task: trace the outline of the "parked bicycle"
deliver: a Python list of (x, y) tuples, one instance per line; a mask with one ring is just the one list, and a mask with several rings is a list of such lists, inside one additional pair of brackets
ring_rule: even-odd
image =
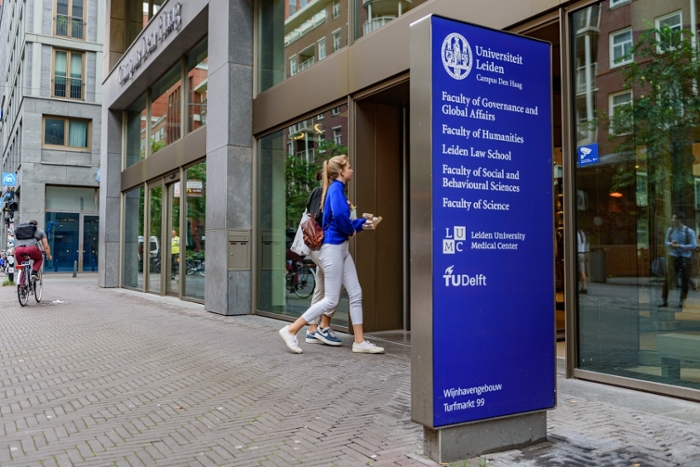
[(196, 257), (186, 259), (186, 274), (193, 275), (197, 274), (201, 276), (205, 276), (205, 263), (204, 258)]
[(312, 295), (315, 287), (315, 263), (308, 259), (303, 260), (292, 260), (292, 270), (286, 274), (286, 287), (288, 291), (295, 294), (300, 298), (307, 298)]
[(36, 278), (31, 278), (32, 262), (28, 255), (22, 255), (22, 262), (17, 269), (17, 290), (19, 302), (22, 307), (26, 306), (29, 299), (29, 295), (33, 293), (37, 304), (41, 301), (43, 290), (43, 280), (41, 268), (39, 270)]

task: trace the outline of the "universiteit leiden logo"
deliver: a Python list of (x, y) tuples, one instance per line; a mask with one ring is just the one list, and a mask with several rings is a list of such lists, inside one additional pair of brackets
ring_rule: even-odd
[(462, 80), (468, 76), (471, 70), (473, 61), (471, 48), (467, 40), (461, 35), (457, 33), (451, 33), (444, 39), (441, 52), (443, 65), (448, 74), (453, 78), (457, 80)]

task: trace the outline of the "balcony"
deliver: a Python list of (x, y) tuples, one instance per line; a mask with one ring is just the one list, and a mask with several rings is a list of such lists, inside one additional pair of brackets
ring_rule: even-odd
[(75, 39), (84, 39), (84, 23), (83, 18), (64, 16), (66, 15), (57, 15), (56, 20), (56, 36), (68, 37)]
[(367, 21), (363, 25), (363, 35), (366, 35), (380, 28), (398, 17), (389, 15), (387, 16), (382, 16), (373, 18)]
[(82, 79), (76, 78), (70, 78), (63, 76), (55, 76), (54, 81), (54, 97), (59, 97), (75, 99), (83, 99), (82, 89), (83, 85)]

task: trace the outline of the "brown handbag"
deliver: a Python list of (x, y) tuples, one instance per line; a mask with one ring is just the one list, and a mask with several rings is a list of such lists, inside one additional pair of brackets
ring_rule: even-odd
[(308, 246), (310, 250), (315, 251), (319, 250), (323, 244), (324, 234), (323, 230), (316, 221), (314, 217), (309, 215), (307, 220), (302, 223), (301, 226), (304, 243)]

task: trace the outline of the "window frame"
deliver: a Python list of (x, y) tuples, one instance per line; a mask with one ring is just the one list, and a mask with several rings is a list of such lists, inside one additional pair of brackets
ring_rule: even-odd
[(332, 19), (335, 19), (341, 16), (341, 11), (340, 0), (333, 0), (332, 5)]
[(610, 0), (609, 4), (609, 8), (611, 9), (616, 8), (622, 5), (626, 4), (630, 2), (630, 0)]
[(298, 67), (299, 69), (298, 58), (296, 54), (293, 55), (288, 58), (289, 68), (289, 75), (290, 77), (295, 75), (299, 72)]
[[(683, 29), (683, 17), (682, 10), (677, 10), (668, 14), (655, 18), (654, 25), (657, 30), (661, 30), (661, 22), (665, 20), (669, 19), (677, 15), (679, 19), (677, 30), (675, 26), (671, 28), (672, 30), (679, 31)], [(661, 54), (666, 52), (666, 50), (662, 49), (660, 45), (657, 47), (657, 52)], [(660, 38), (657, 33), (656, 40), (660, 44)]]
[[(342, 41), (341, 28), (338, 28), (332, 32), (332, 36), (333, 48), (332, 54), (336, 52), (342, 48)], [(337, 48), (336, 45), (336, 37), (337, 39)]]
[[(326, 58), (327, 57), (327, 53), (326, 44), (327, 39), (325, 36), (317, 40), (318, 61), (320, 61)], [(323, 50), (323, 56), (321, 56), (321, 50)], [(323, 47), (321, 47), (321, 44), (323, 44)]]
[[(608, 108), (609, 118), (612, 120), (614, 117), (616, 108), (622, 105), (628, 105), (633, 103), (633, 92), (630, 90), (623, 91), (612, 93), (608, 95)], [(626, 104), (622, 104), (614, 105), (614, 98), (624, 95), (629, 95), (629, 100)], [(609, 131), (610, 135), (615, 136), (621, 136), (629, 133), (624, 133), (616, 131), (611, 126)]]
[[(87, 34), (87, 25), (86, 18), (88, 6), (88, 0), (83, 0), (83, 15), (81, 19), (82, 21), (82, 37), (78, 38), (71, 35), (72, 29), (72, 22), (68, 20), (68, 25), (66, 29), (67, 35), (57, 35), (58, 23), (58, 0), (53, 0), (53, 10), (54, 14), (52, 19), (53, 27), (52, 35), (70, 40), (81, 41), (85, 42)], [(68, 4), (68, 12), (72, 14), (73, 4), (74, 0), (67, 0)], [(76, 17), (68, 15), (67, 18), (71, 19)]]
[[(336, 126), (332, 128), (333, 134), (333, 138), (334, 144), (341, 145), (342, 145), (342, 125), (340, 126)], [(338, 130), (337, 134), (336, 130)]]
[[(52, 47), (52, 52), (51, 75), (50, 79), (51, 83), (51, 98), (64, 99), (75, 101), (86, 101), (85, 96), (86, 56), (86, 51), (79, 51), (68, 49), (58, 48)], [(70, 80), (75, 79), (70, 77), (70, 69), (71, 57), (75, 54), (81, 55), (81, 88), (81, 98), (76, 98), (70, 97)], [(67, 82), (66, 87), (66, 96), (57, 96), (55, 92), (56, 88), (56, 82), (55, 84), (56, 74), (55, 76), (56, 54), (60, 52), (66, 53), (66, 72), (67, 74), (65, 78)]]
[(614, 55), (615, 48), (614, 41), (615, 37), (628, 33), (630, 34), (630, 49), (634, 46), (633, 32), (631, 27), (629, 27), (613, 32), (609, 33), (609, 45), (610, 55), (609, 60), (611, 69), (626, 65), (634, 61), (634, 57), (631, 52), (626, 59), (622, 59), (618, 62), (615, 61), (615, 53)]
[[(73, 118), (69, 117), (44, 114), (42, 117), (42, 126), (41, 149), (47, 149), (62, 150), (86, 152), (91, 152), (92, 148), (92, 119)], [(65, 145), (46, 144), (46, 119), (63, 120), (64, 125)], [(68, 142), (70, 138), (69, 129), (69, 121), (79, 122), (83, 122), (87, 123), (87, 147), (79, 147), (69, 146)]]

